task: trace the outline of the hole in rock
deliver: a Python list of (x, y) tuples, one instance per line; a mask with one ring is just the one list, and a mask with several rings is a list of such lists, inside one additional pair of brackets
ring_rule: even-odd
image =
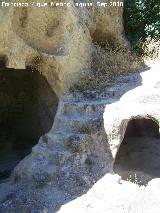
[(28, 68), (25, 70), (18, 70), (12, 69), (0, 68), (0, 182), (9, 176), (11, 172), (18, 163), (22, 159), (31, 152), (32, 147), (36, 144), (41, 136), (49, 131), (52, 126), (56, 112), (58, 104), (58, 98), (49, 85), (46, 79), (37, 71), (33, 71)]
[(0, 54), (0, 68), (2, 68), (6, 66), (7, 58), (6, 56), (1, 56)]
[(140, 185), (147, 185), (149, 181), (155, 178), (160, 178), (160, 145), (159, 132), (159, 128), (158, 124), (154, 121), (150, 119), (132, 119), (128, 124), (124, 138), (122, 144), (121, 144), (116, 157), (114, 165), (114, 171), (121, 176), (123, 180), (128, 180), (132, 182), (136, 183)]

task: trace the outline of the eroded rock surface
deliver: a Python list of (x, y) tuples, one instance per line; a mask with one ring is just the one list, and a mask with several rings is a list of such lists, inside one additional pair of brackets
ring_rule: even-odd
[[(140, 74), (141, 78), (140, 85), (135, 88), (131, 90), (129, 89), (119, 100), (114, 103), (106, 105), (104, 116), (104, 124), (105, 130), (107, 134), (113, 158), (115, 158), (116, 154), (121, 143), (123, 139), (128, 122), (133, 119), (138, 118), (153, 119), (159, 126), (160, 120), (160, 110), (159, 112), (160, 104), (160, 88), (156, 86), (159, 81), (160, 77), (159, 68), (159, 62), (156, 62), (150, 69), (145, 71)], [(137, 82), (136, 75), (132, 75), (132, 83), (133, 85)], [(126, 90), (127, 90), (127, 84), (123, 84)], [(119, 89), (119, 91), (123, 91), (123, 88)]]
[[(18, 213), (27, 212), (55, 212), (59, 210), (61, 206), (68, 202), (85, 193), (101, 178), (107, 173), (112, 173), (115, 157), (124, 135), (128, 122), (132, 118), (136, 117), (153, 118), (159, 125), (159, 106), (160, 102), (159, 87), (160, 78), (157, 65), (150, 70), (118, 77), (114, 84), (106, 88), (102, 94), (91, 94), (91, 98), (87, 98), (80, 94), (75, 97), (72, 95), (62, 95), (66, 89), (84, 73), (89, 71), (91, 55), (94, 48), (95, 42), (103, 46), (106, 38), (111, 43), (115, 41), (124, 45), (122, 18), (122, 8), (115, 8), (111, 13), (108, 8), (101, 9), (91, 8), (89, 9), (85, 8), (81, 9), (73, 6), (68, 8), (20, 8), (9, 8), (4, 12), (1, 7), (0, 13), (1, 19), (0, 23), (2, 31), (0, 33), (0, 54), (6, 57), (6, 66), (12, 68), (23, 69), (27, 66), (35, 66), (48, 80), (53, 89), (60, 97), (58, 109), (53, 125), (50, 131), (41, 137), (38, 144), (32, 148), (32, 153), (19, 163), (12, 174), (11, 178), (4, 183), (0, 185), (0, 199), (2, 212), (14, 212)], [(114, 179), (112, 175), (104, 188), (108, 194), (112, 195), (111, 199), (114, 199), (115, 191), (110, 189), (110, 184)], [(118, 176), (113, 184), (117, 184), (120, 189), (117, 195), (117, 203), (115, 208), (118, 208), (119, 196), (123, 190)], [(101, 188), (103, 187), (103, 178), (100, 182)], [(124, 199), (130, 191), (127, 189)], [(100, 208), (100, 212), (104, 212), (104, 208)], [(138, 186), (136, 186), (133, 191), (137, 190)], [(111, 202), (110, 208), (113, 206)], [(127, 208), (131, 207), (127, 204)], [(129, 199), (132, 199), (131, 194)]]
[[(123, 8), (121, 7), (111, 8), (98, 8), (94, 6), (90, 8), (85, 8), (75, 7), (74, 2), (71, 0), (66, 2), (71, 4), (73, 6), (67, 7), (47, 7), (43, 8), (31, 7), (18, 8), (14, 7), (0, 8), (0, 25), (1, 29), (0, 36), (0, 55), (5, 55), (7, 59), (7, 68), (24, 69), (28, 66), (32, 65), (38, 67), (39, 71), (45, 75), (52, 87), (59, 96), (84, 73), (87, 73), (90, 67), (91, 55), (94, 47), (93, 42), (103, 43), (106, 38), (109, 40), (115, 40), (120, 43), (124, 43), (123, 36), (122, 14)], [(25, 3), (29, 3), (32, 1), (28, 0)], [(44, 2), (50, 2), (49, 0)]]

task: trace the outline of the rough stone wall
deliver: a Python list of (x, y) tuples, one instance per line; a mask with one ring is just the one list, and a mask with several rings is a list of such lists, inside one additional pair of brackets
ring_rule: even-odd
[[(72, 84), (79, 79), (82, 73), (87, 73), (90, 69), (91, 55), (94, 47), (93, 43), (96, 42), (100, 44), (108, 40), (116, 40), (124, 43), (123, 38), (123, 32), (122, 15), (123, 9), (120, 7), (112, 8), (108, 7), (104, 8), (99, 8), (94, 6), (90, 8), (83, 8), (75, 7), (72, 0), (70, 0), (71, 7), (58, 7), (36, 8), (32, 7), (22, 8), (15, 8), (11, 7), (5, 8), (0, 8), (0, 25), (1, 29), (0, 36), (0, 55), (5, 55), (7, 58), (7, 68), (25, 69), (29, 65), (37, 66), (40, 72), (42, 72), (47, 78), (52, 87), (59, 96)], [(49, 0), (41, 2), (49, 2)], [(24, 2), (31, 2), (30, 0)]]

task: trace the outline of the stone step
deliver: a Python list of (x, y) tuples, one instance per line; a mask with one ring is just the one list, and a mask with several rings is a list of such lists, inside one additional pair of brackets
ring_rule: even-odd
[(98, 131), (100, 128), (102, 124), (102, 117), (92, 116), (80, 116), (76, 117), (72, 116), (59, 116), (61, 115), (57, 116), (53, 127), (51, 131), (59, 130), (63, 129), (65, 131), (69, 131), (86, 134), (90, 134), (92, 132)]
[(56, 118), (57, 119), (63, 121), (68, 121), (66, 122), (75, 121), (81, 121), (79, 122), (87, 121), (85, 122), (92, 120), (98, 119), (98, 118), (100, 119), (101, 117), (102, 116), (96, 113), (90, 115), (86, 114), (88, 115), (80, 115), (77, 113), (69, 114), (71, 115), (67, 114), (65, 115), (61, 113), (57, 113)]
[(90, 91), (92, 90), (87, 90), (83, 93), (73, 93), (75, 94), (67, 97), (66, 95), (65, 98), (62, 100), (66, 100), (68, 99), (73, 100), (77, 99), (75, 100), (89, 100), (104, 99), (104, 100), (117, 97), (118, 95), (119, 97), (119, 90), (120, 92), (119, 88), (120, 88), (124, 85), (120, 83), (120, 84), (117, 85), (119, 86), (115, 86), (116, 84), (108, 86), (108, 87), (105, 88), (103, 92), (101, 91), (94, 90)]
[(61, 144), (65, 145), (69, 143), (71, 141), (75, 140), (80, 141), (84, 140), (89, 137), (90, 137), (89, 135), (85, 134), (81, 133), (83, 134), (71, 132), (58, 131), (54, 131), (53, 133), (50, 132), (45, 135), (45, 136), (47, 139), (47, 141), (49, 145), (56, 144)]
[(62, 103), (67, 104), (75, 104), (80, 105), (78, 104), (82, 105), (80, 104), (85, 105), (100, 105), (98, 104), (103, 105), (105, 105), (111, 103), (112, 103), (113, 99), (111, 98), (104, 98), (106, 97), (102, 98), (100, 97), (96, 99), (81, 99), (75, 100), (77, 99), (70, 99), (72, 100), (68, 99), (64, 99), (62, 102)]
[[(51, 132), (51, 131), (48, 133), (42, 136), (39, 141), (39, 145), (41, 143), (46, 144), (46, 145), (42, 145), (42, 147), (46, 146), (47, 145), (48, 147), (48, 145), (50, 146), (54, 145), (54, 147), (57, 143), (57, 146), (65, 145), (70, 141), (73, 140), (77, 140), (82, 141), (80, 140), (85, 140), (91, 137), (89, 134), (72, 132), (66, 132), (63, 130), (59, 130), (61, 131), (55, 131)], [(59, 147), (55, 147), (57, 148)]]
[(64, 151), (65, 150), (69, 150), (73, 152), (79, 152), (85, 149), (85, 144), (87, 144), (91, 142), (91, 136), (87, 134), (75, 134), (74, 132), (70, 133), (64, 132), (55, 132), (54, 134), (50, 134), (50, 133), (47, 134), (49, 143), (49, 147), (58, 150), (57, 147), (58, 145), (63, 144)]
[(97, 102), (98, 101), (92, 102), (86, 101), (84, 102), (77, 102), (79, 103), (73, 102), (64, 102), (62, 107), (61, 109), (61, 113), (63, 113), (65, 115), (70, 115), (77, 114), (77, 115), (79, 114), (80, 116), (85, 115), (92, 115), (96, 114), (99, 115), (103, 113), (105, 109), (106, 103), (107, 105), (106, 101), (104, 102), (105, 101)]
[(50, 146), (46, 146), (45, 149), (43, 146), (43, 148), (39, 146), (35, 146), (32, 150), (32, 155), (39, 159), (39, 160), (43, 160), (43, 162), (46, 158), (47, 160), (47, 162), (53, 163), (51, 164), (57, 165), (61, 162), (63, 161), (64, 162), (69, 159), (74, 157), (74, 154), (71, 149), (65, 149), (63, 148), (65, 147), (61, 146), (62, 148), (61, 149), (57, 149), (57, 144), (53, 144), (55, 145), (51, 147)]
[(64, 132), (58, 131), (51, 134), (52, 133), (47, 133), (46, 135), (41, 137), (39, 143), (35, 146), (32, 149), (32, 154), (40, 158), (45, 158), (49, 159), (50, 157), (51, 156), (55, 158), (59, 158), (62, 156), (68, 158), (68, 157), (72, 157), (72, 154), (78, 152), (78, 153), (86, 151), (85, 150), (86, 144), (91, 143), (92, 139), (91, 136), (90, 136), (86, 134), (76, 134), (72, 132)]

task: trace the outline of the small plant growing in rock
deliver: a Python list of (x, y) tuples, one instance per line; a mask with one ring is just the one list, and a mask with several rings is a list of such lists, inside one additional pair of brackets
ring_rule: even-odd
[(81, 91), (79, 92), (83, 91), (82, 86), (81, 88), (81, 84), (80, 86), (77, 82), (77, 84), (75, 83), (74, 85), (69, 88), (69, 91), (72, 93), (76, 91)]
[(79, 131), (80, 133), (87, 134), (91, 134), (91, 129), (89, 127), (85, 126), (84, 126), (80, 128)]
[(37, 56), (34, 58), (33, 59), (31, 63), (31, 69), (33, 70), (37, 69), (35, 70), (39, 70), (39, 66), (42, 64), (43, 60), (43, 58), (41, 54), (38, 56)]
[(128, 47), (125, 47), (119, 44), (112, 46), (110, 46), (106, 44), (106, 46), (101, 46), (97, 44), (95, 44), (93, 54), (92, 52), (91, 68), (90, 72), (86, 75), (82, 77), (79, 81), (70, 88), (69, 91), (74, 94), (74, 92), (86, 93), (86, 91), (99, 91), (103, 90), (107, 86), (113, 84), (115, 77), (121, 74), (126, 74), (130, 72), (136, 71), (138, 69), (142, 66), (142, 62), (141, 58), (136, 57), (136, 54), (133, 54)]
[(77, 140), (70, 140), (67, 144), (67, 149), (68, 147), (71, 151), (72, 150), (73, 153), (76, 153), (81, 151), (81, 142)]

